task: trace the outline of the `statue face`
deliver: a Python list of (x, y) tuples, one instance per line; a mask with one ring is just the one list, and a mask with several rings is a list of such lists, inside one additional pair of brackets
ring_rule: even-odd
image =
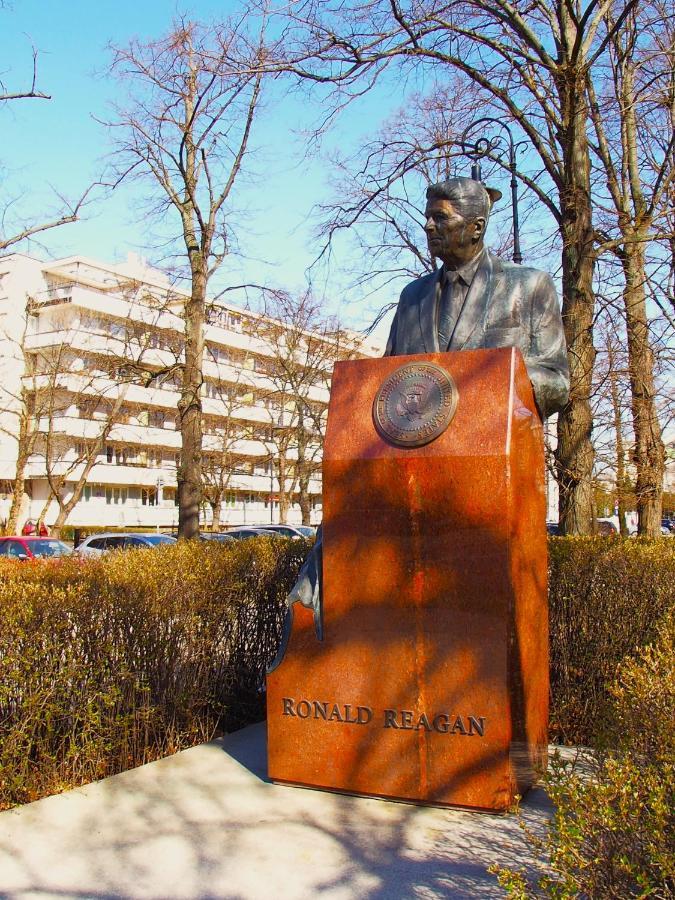
[(485, 219), (481, 217), (469, 222), (462, 217), (449, 200), (440, 198), (433, 198), (428, 201), (425, 212), (426, 222), (424, 226), (430, 253), (453, 269), (475, 257), (482, 248), (485, 225)]

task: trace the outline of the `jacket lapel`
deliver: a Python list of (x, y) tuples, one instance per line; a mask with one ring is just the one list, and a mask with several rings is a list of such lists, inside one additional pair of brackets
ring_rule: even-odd
[(476, 346), (476, 340), (480, 341), (480, 336), (483, 332), (493, 291), (495, 277), (501, 269), (498, 263), (498, 258), (494, 257), (486, 249), (483, 259), (477, 269), (470, 285), (448, 349), (453, 350), (463, 350), (469, 345)]
[(439, 351), (437, 318), (438, 297), (440, 290), (440, 281), (441, 269), (439, 269), (434, 278), (430, 280), (429, 288), (421, 298), (419, 304), (419, 323), (423, 346), (424, 348), (422, 352), (431, 353)]

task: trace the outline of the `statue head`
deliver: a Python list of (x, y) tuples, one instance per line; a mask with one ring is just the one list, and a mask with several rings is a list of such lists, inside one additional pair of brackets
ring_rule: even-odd
[(425, 227), (430, 253), (444, 262), (448, 267), (453, 269), (469, 261), (482, 251), (485, 232), (492, 204), (502, 196), (499, 191), (485, 187), (481, 182), (465, 177), (457, 177), (429, 186), (427, 190), (426, 222)]

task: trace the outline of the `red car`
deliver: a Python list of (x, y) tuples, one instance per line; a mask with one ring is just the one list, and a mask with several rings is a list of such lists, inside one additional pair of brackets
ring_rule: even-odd
[(72, 551), (66, 544), (54, 538), (34, 536), (12, 536), (10, 537), (0, 537), (0, 557), (5, 557), (22, 560), (61, 557), (70, 555)]

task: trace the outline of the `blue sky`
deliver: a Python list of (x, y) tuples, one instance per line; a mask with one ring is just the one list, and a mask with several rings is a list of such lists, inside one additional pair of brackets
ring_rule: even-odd
[[(0, 109), (0, 156), (4, 195), (22, 198), (15, 208), (28, 217), (56, 207), (54, 189), (72, 199), (101, 174), (108, 149), (106, 130), (95, 120), (107, 118), (117, 86), (106, 72), (108, 42), (124, 44), (133, 37), (154, 38), (165, 33), (177, 11), (192, 13), (205, 20), (234, 9), (236, 4), (203, 0), (192, 7), (151, 0), (100, 0), (96, 3), (79, 0), (17, 0), (0, 11), (0, 76), (8, 89), (23, 88), (30, 80), (32, 45), (38, 52), (38, 87), (52, 95), (51, 101), (29, 100), (9, 104)], [(231, 260), (223, 276), (272, 283), (291, 289), (304, 286), (305, 271), (317, 251), (311, 244), (312, 224), (309, 219), (313, 202), (326, 197), (329, 165), (320, 154), (304, 155), (304, 141), (295, 133), (310, 126), (319, 110), (299, 98), (284, 99), (283, 108), (271, 98), (260, 124), (255, 168), (266, 177), (265, 186), (247, 185), (239, 192), (239, 201), (249, 210), (242, 218), (245, 261)], [(92, 204), (83, 221), (42, 235), (39, 245), (19, 248), (38, 256), (80, 253), (111, 261), (125, 260), (127, 252), (146, 252), (146, 230), (135, 209), (138, 188), (122, 187), (110, 198)], [(347, 129), (355, 141), (371, 118), (382, 93), (353, 111), (330, 140), (343, 142)], [(331, 282), (316, 285), (328, 293), (331, 308), (343, 307), (344, 285), (336, 271), (333, 266)], [(356, 326), (363, 325), (378, 303), (352, 304), (341, 311)], [(270, 258), (270, 265), (261, 264), (260, 257)]]
[[(44, 212), (56, 207), (54, 188), (68, 198), (76, 197), (103, 172), (109, 145), (106, 131), (96, 119), (106, 119), (119, 85), (105, 72), (110, 58), (107, 43), (125, 44), (132, 38), (157, 38), (164, 35), (178, 11), (206, 21), (237, 9), (233, 0), (202, 0), (197, 4), (177, 4), (151, 0), (86, 0), (11, 0), (0, 9), (0, 76), (8, 88), (17, 89), (30, 82), (32, 45), (38, 52), (38, 86), (52, 95), (52, 101), (30, 100), (5, 105), (0, 111), (1, 196), (21, 197), (15, 208), (28, 217), (44, 218)], [(311, 217), (313, 203), (328, 200), (331, 168), (328, 158), (331, 150), (355, 148), (368, 139), (384, 117), (403, 102), (401, 83), (383, 79), (379, 87), (344, 113), (319, 151), (308, 154), (300, 133), (316, 122), (321, 112), (319, 104), (300, 97), (284, 97), (282, 104), (271, 95), (254, 137), (258, 147), (253, 167), (266, 181), (241, 186), (236, 199), (242, 210), (240, 235), (245, 259), (229, 258), (214, 286), (253, 281), (293, 290), (305, 287), (305, 271), (319, 249), (311, 240), (315, 224)], [(155, 258), (148, 244), (148, 228), (138, 215), (139, 188), (130, 184), (90, 206), (83, 221), (45, 234), (38, 245), (20, 248), (39, 256), (63, 256), (78, 253), (109, 261), (123, 261), (129, 251)], [(382, 304), (397, 299), (400, 283), (365, 299), (360, 292), (348, 289), (349, 278), (341, 273), (349, 260), (349, 241), (339, 241), (329, 270), (315, 273), (314, 290), (354, 328), (368, 325)], [(388, 317), (375, 334), (386, 339)]]

